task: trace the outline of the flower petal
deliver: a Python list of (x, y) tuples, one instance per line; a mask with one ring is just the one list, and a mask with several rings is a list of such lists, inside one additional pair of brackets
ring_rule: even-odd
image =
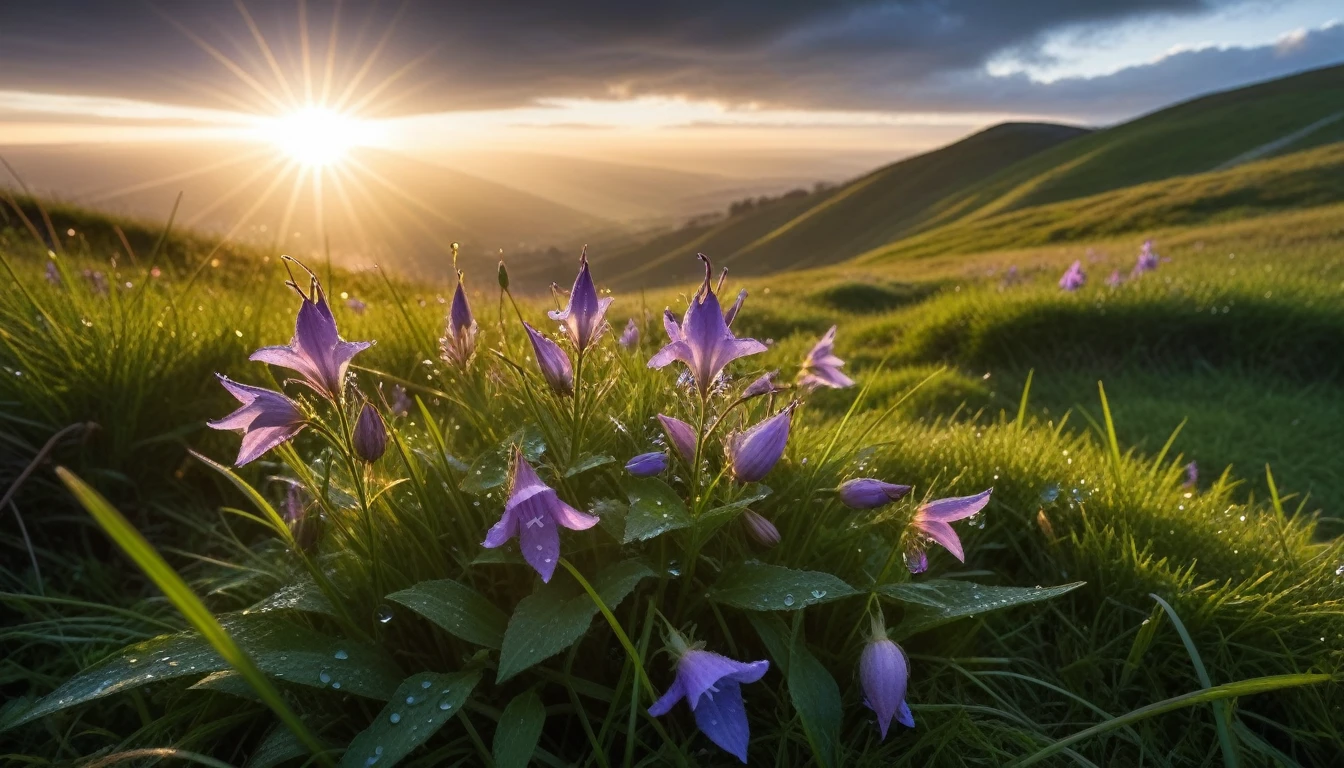
[(890, 724), (906, 694), (908, 678), (908, 664), (902, 651), (896, 644), (884, 637), (867, 644), (860, 658), (860, 677), (868, 706), (875, 712), (882, 738), (885, 739)]
[(546, 506), (544, 499), (545, 493), (533, 497), (513, 510), (516, 516), (521, 550), (524, 557), (538, 573), (544, 582), (549, 582), (554, 572), (559, 556), (559, 534), (554, 520)]
[(964, 562), (965, 558), (961, 543), (958, 536), (949, 524), (944, 522), (922, 518), (918, 514), (911, 524), (929, 538), (941, 545), (960, 561)]
[(907, 703), (908, 702), (902, 701), (898, 709), (896, 716), (897, 721), (906, 727), (915, 728), (915, 721)]
[(652, 716), (656, 717), (664, 715), (679, 701), (685, 696), (684, 690), (680, 678), (676, 678), (673, 682), (662, 696), (648, 709), (648, 713)]
[(688, 466), (694, 465), (697, 443), (697, 437), (695, 429), (686, 422), (658, 413), (657, 418), (672, 445)]
[(238, 456), (235, 462), (236, 466), (242, 466), (254, 460), (273, 448), (290, 439), (303, 429), (303, 424), (276, 426), (250, 429), (243, 435)]
[(488, 531), (485, 539), (482, 543), (483, 547), (493, 549), (503, 545), (518, 533), (518, 517), (515, 510), (506, 509), (499, 520)]
[(551, 504), (552, 517), (557, 524), (571, 530), (585, 530), (591, 528), (599, 522), (599, 517), (582, 512), (561, 501), (557, 497)]
[(699, 705), (702, 695), (726, 679), (740, 683), (748, 683), (758, 681), (769, 668), (769, 661), (740, 662), (709, 651), (692, 649), (685, 652), (678, 663), (678, 678), (682, 683), (689, 704), (693, 710)]
[(944, 522), (951, 522), (967, 518), (979, 512), (987, 505), (992, 492), (992, 488), (972, 496), (941, 499), (923, 504), (920, 508), (920, 515), (926, 519)]
[(710, 740), (745, 764), (747, 760), (747, 750), (750, 737), (749, 727), (739, 683), (726, 679), (717, 692), (706, 693), (694, 711), (697, 726)]

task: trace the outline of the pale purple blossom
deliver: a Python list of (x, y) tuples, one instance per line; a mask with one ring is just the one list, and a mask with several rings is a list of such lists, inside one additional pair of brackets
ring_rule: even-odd
[(672, 642), (680, 651), (676, 669), (676, 678), (664, 694), (647, 710), (651, 716), (663, 716), (679, 701), (685, 699), (693, 713), (698, 727), (715, 744), (746, 763), (750, 732), (740, 685), (759, 681), (769, 668), (769, 661), (739, 662), (715, 653), (696, 648), (687, 648), (678, 636)]
[(792, 415), (798, 404), (796, 400), (777, 413), (744, 431), (731, 434), (725, 442), (725, 452), (731, 476), (737, 483), (758, 482), (767, 475), (783, 455), (789, 436)]
[(688, 466), (693, 466), (695, 461), (698, 439), (696, 431), (690, 424), (680, 420), (660, 414), (656, 416), (671, 444)]
[(572, 394), (574, 381), (572, 364), (566, 352), (556, 343), (536, 330), (529, 323), (523, 322), (534, 351), (538, 367), (548, 384), (554, 392), (564, 395)]
[(639, 477), (647, 477), (659, 474), (666, 470), (668, 463), (668, 455), (663, 452), (651, 452), (638, 455), (632, 458), (626, 463), (625, 468), (630, 474)]
[(633, 318), (629, 318), (625, 327), (621, 335), (618, 340), (619, 345), (624, 349), (631, 352), (639, 346), (640, 338), (640, 328)]
[(388, 436), (384, 420), (372, 403), (366, 402), (363, 406), (356, 422), (353, 433), (353, 448), (356, 455), (365, 462), (373, 463), (381, 457), (387, 448)]
[(446, 321), (445, 334), (439, 341), (441, 353), (444, 360), (459, 367), (465, 367), (475, 352), (478, 327), (470, 308), (464, 288), (462, 274), (459, 273), (457, 286), (454, 293)]
[(1156, 270), (1161, 260), (1159, 254), (1155, 251), (1154, 242), (1150, 239), (1146, 239), (1142, 245), (1135, 265), (1132, 271), (1133, 276), (1137, 276), (1147, 272)]
[(773, 394), (783, 391), (784, 388), (780, 386), (775, 382), (775, 377), (780, 373), (776, 370), (765, 373), (756, 379), (744, 389), (741, 395), (741, 399), (748, 399), (762, 395)]
[(243, 405), (235, 411), (220, 419), (206, 422), (212, 429), (241, 431), (243, 438), (235, 464), (241, 466), (246, 465), (271, 449), (297, 435), (305, 425), (305, 419), (297, 403), (279, 392), (235, 382), (217, 373), (221, 385)]
[(497, 548), (516, 536), (523, 556), (542, 578), (543, 582), (549, 582), (560, 556), (559, 525), (573, 530), (585, 530), (597, 524), (600, 518), (578, 511), (558, 498), (556, 491), (543, 483), (519, 450), (515, 447), (509, 497), (502, 517), (489, 531), (482, 545), (487, 548)]
[(580, 269), (571, 290), (566, 309), (548, 312), (550, 318), (561, 323), (580, 355), (599, 338), (606, 328), (605, 314), (613, 298), (599, 298), (591, 275), (585, 248), (580, 257)]
[[(708, 257), (698, 254), (705, 264), (706, 273), (703, 284), (691, 301), (679, 327), (670, 312), (665, 313), (665, 326), (671, 341), (649, 360), (648, 367), (661, 368), (677, 360), (683, 361), (691, 373), (702, 397), (707, 397), (717, 377), (729, 363), (739, 358), (765, 351), (767, 346), (754, 339), (739, 339), (734, 336), (720, 307), (718, 299), (710, 285), (712, 270)], [(745, 294), (740, 294), (738, 303), (730, 310), (734, 315)]]
[(354, 297), (350, 297), (345, 301), (346, 306), (357, 315), (363, 315), (367, 309), (367, 304), (363, 301)]
[(54, 261), (48, 260), (45, 267), (44, 277), (48, 283), (54, 286), (61, 286), (62, 280), (59, 270)]
[(908, 727), (914, 727), (914, 722), (906, 703), (909, 672), (908, 660), (901, 648), (887, 637), (881, 617), (874, 617), (872, 621), (872, 636), (862, 652), (860, 660), (860, 679), (865, 696), (865, 704), (876, 714), (882, 740), (886, 737), (891, 721), (895, 719)]
[(742, 517), (746, 531), (755, 542), (763, 547), (770, 548), (776, 546), (781, 540), (780, 532), (771, 521), (759, 514), (749, 509), (745, 509), (742, 513)]
[(839, 370), (845, 363), (833, 353), (834, 343), (837, 326), (832, 326), (814, 346), (803, 363), (800, 375), (800, 386), (807, 388), (825, 387), (836, 388), (846, 388), (852, 386), (855, 382)]
[(1199, 475), (1199, 469), (1196, 461), (1191, 461), (1185, 466), (1183, 486), (1188, 489), (1193, 489), (1198, 485)]
[(1112, 288), (1118, 287), (1122, 284), (1124, 279), (1121, 273), (1118, 269), (1115, 269), (1105, 281), (1106, 285)]
[(341, 398), (345, 377), (350, 361), (355, 355), (371, 346), (371, 342), (347, 342), (341, 339), (336, 323), (320, 284), (315, 276), (310, 274), (310, 291), (305, 294), (292, 279), (288, 284), (300, 294), (302, 301), (297, 317), (294, 335), (288, 345), (264, 347), (253, 353), (249, 359), (276, 365), (297, 371), (306, 383), (319, 393), (335, 401)]
[(879, 507), (902, 498), (911, 490), (911, 486), (888, 483), (874, 478), (855, 478), (842, 483), (837, 490), (842, 503), (853, 509), (870, 509)]
[(1082, 287), (1086, 281), (1086, 275), (1082, 268), (1081, 261), (1075, 260), (1072, 264), (1060, 279), (1058, 284), (1060, 288), (1066, 291), (1074, 291)]
[(920, 573), (927, 569), (926, 541), (933, 541), (942, 546), (960, 561), (964, 562), (965, 558), (961, 542), (950, 523), (970, 517), (981, 511), (989, 503), (992, 488), (972, 496), (949, 498), (927, 502), (919, 507), (909, 524), (909, 530), (906, 538), (905, 557), (907, 566), (912, 573)]

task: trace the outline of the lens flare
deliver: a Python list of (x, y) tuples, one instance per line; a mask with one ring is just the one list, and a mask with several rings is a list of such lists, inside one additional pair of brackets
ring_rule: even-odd
[(284, 155), (305, 166), (318, 167), (335, 165), (345, 158), (351, 149), (376, 143), (378, 131), (373, 123), (320, 106), (307, 106), (285, 115), (265, 120), (260, 129), (262, 136), (276, 146)]

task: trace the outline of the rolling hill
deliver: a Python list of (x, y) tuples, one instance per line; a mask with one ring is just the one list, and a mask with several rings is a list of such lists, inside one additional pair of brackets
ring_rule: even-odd
[(1335, 66), (1194, 99), (1097, 132), (1050, 124), (1000, 124), (944, 148), (886, 166), (836, 189), (742, 217), (732, 217), (713, 227), (687, 228), (679, 238), (668, 235), (614, 255), (609, 262), (627, 269), (614, 282), (623, 285), (647, 285), (694, 278), (693, 267), (684, 257), (700, 249), (741, 274), (764, 274), (860, 258), (864, 261), (1041, 244), (1167, 226), (1215, 221), (1258, 212), (1344, 201), (1339, 144), (1344, 138), (1344, 66)]

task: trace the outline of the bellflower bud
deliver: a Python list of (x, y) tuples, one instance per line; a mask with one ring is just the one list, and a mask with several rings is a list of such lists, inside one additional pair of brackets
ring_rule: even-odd
[(529, 323), (523, 322), (531, 342), (540, 371), (552, 390), (558, 394), (567, 395), (572, 394), (574, 382), (572, 365), (566, 353), (559, 345), (536, 330)]
[(792, 414), (799, 402), (795, 400), (775, 415), (742, 432), (730, 435), (724, 447), (731, 475), (735, 481), (741, 483), (756, 482), (765, 477), (783, 455), (789, 435)]
[(501, 289), (507, 291), (509, 288), (509, 275), (504, 261), (500, 260), (498, 264), (497, 273), (497, 277), (498, 283)]
[(842, 483), (837, 489), (841, 502), (852, 509), (872, 509), (900, 499), (911, 490), (911, 486), (893, 484), (870, 478), (855, 478)]
[(354, 428), (353, 441), (354, 450), (358, 457), (364, 461), (371, 463), (377, 461), (386, 450), (388, 437), (384, 421), (379, 413), (371, 403), (366, 402), (361, 411)]
[(782, 538), (776, 526), (770, 520), (749, 509), (743, 511), (742, 516), (747, 532), (756, 543), (764, 547), (769, 548), (776, 546)]
[(910, 727), (914, 724), (905, 701), (909, 674), (908, 662), (901, 648), (886, 636), (881, 616), (872, 619), (873, 635), (862, 653), (860, 661), (860, 678), (865, 695), (866, 704), (877, 716), (877, 723), (884, 740), (891, 722), (894, 718)]
[(629, 460), (625, 466), (626, 471), (637, 477), (647, 477), (659, 474), (666, 470), (668, 463), (668, 457), (666, 453), (660, 452), (651, 452), (638, 455)]
[(696, 430), (686, 422), (663, 415), (658, 413), (657, 418), (661, 425), (671, 444), (687, 465), (692, 466), (695, 461), (697, 441)]

